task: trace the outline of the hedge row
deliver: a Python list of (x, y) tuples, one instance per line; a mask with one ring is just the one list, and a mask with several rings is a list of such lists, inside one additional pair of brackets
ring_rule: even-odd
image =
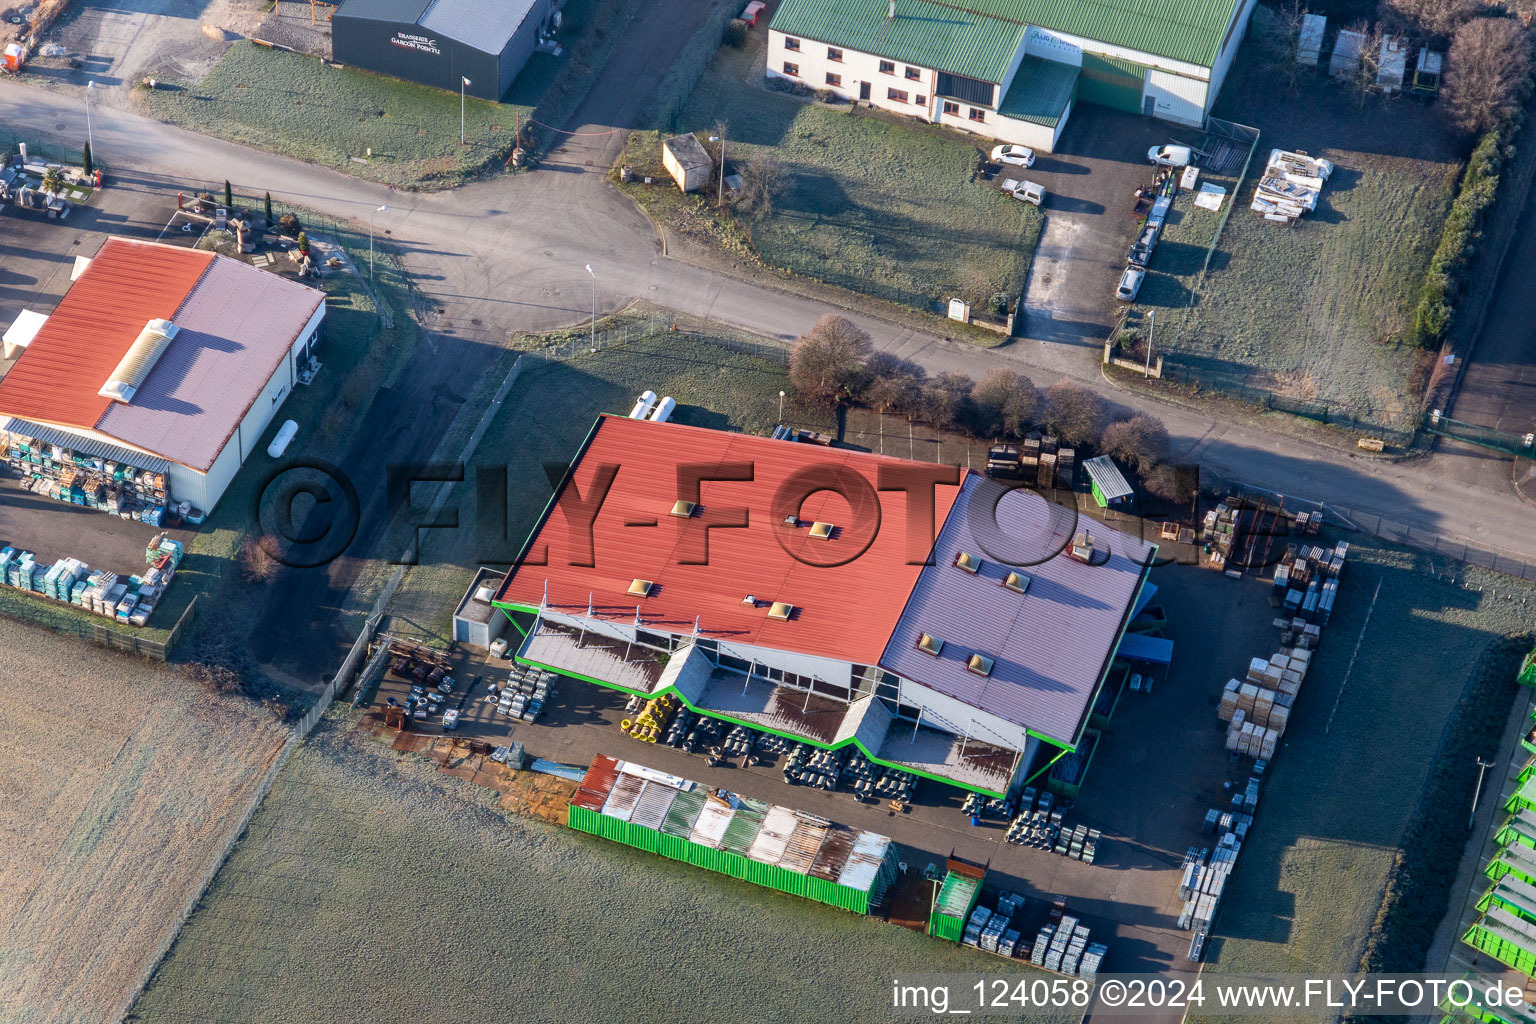
[(1523, 124), (1523, 111), (1484, 134), (1471, 154), (1457, 195), (1446, 218), (1438, 245), (1433, 255), (1422, 286), (1407, 340), (1424, 348), (1437, 347), (1444, 339), (1452, 321), (1466, 271), (1477, 251), (1485, 218), (1496, 198), (1502, 170), (1514, 153), (1514, 142)]

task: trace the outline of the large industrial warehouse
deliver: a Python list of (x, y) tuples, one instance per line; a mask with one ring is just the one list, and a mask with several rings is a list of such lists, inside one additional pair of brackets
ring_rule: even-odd
[(499, 101), (535, 50), (540, 32), (550, 17), (550, 0), (508, 0), (504, 4), (479, 0), (346, 0), (332, 18), (332, 58), (340, 63), (431, 86), (463, 92), (485, 100)]
[(135, 501), (182, 502), (211, 511), (295, 387), (314, 346), (326, 310), (322, 292), (235, 259), (200, 250), (114, 237), (107, 239), (0, 383), (0, 432), (47, 454), (28, 469), (35, 474), (53, 474), (66, 494), (86, 483), (116, 492), (76, 502), (127, 514)]
[[(1146, 580), (1154, 547), (1095, 522), (1082, 530), (1068, 511), (970, 472), (871, 454), (672, 424), (605, 416), (598, 421), (494, 603), (505, 611), (533, 617), (516, 653), (518, 661), (638, 695), (673, 694), (700, 713), (829, 749), (853, 745), (880, 764), (995, 796), (1020, 789), (1031, 773), (1082, 743), (1088, 718), (1130, 621), (1151, 595)], [(908, 478), (929, 480), (932, 508), (901, 487)], [(704, 477), (696, 502), (677, 499), (688, 477)], [(930, 483), (947, 470), (956, 483)]]

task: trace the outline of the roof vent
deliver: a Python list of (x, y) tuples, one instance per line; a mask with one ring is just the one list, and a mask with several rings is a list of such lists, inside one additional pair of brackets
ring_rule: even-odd
[(990, 676), (994, 663), (993, 659), (979, 653), (975, 653), (968, 659), (967, 666), (969, 671), (982, 676)]
[(495, 592), (493, 587), (485, 585), (478, 588), (474, 596), (474, 599), (488, 604), (492, 602)]
[(971, 574), (977, 574), (983, 561), (964, 551), (960, 551), (955, 560), (955, 565), (959, 568)]
[(1031, 582), (1030, 576), (1016, 572), (1009, 572), (1002, 582), (1002, 586), (1015, 592), (1021, 594), (1026, 592)]
[(830, 523), (818, 521), (814, 522), (810, 530), (810, 536), (813, 538), (826, 540), (831, 538), (834, 530), (834, 525)]
[(179, 329), (169, 321), (162, 319), (150, 319), (97, 394), (118, 402), (129, 403)]
[(628, 589), (628, 594), (639, 597), (648, 597), (655, 585), (652, 581), (637, 578), (633, 580)]
[(920, 634), (916, 644), (918, 649), (933, 656), (939, 656), (944, 646), (943, 640), (925, 632)]
[(695, 502), (683, 500), (679, 500), (674, 503), (670, 513), (673, 516), (681, 518), (691, 518), (697, 507)]
[(799, 518), (795, 515), (791, 514), (786, 516), (782, 521), (782, 525), (789, 528), (797, 528), (799, 525)]
[(1074, 537), (1070, 549), (1070, 557), (1084, 563), (1090, 563), (1094, 552), (1094, 540), (1088, 531), (1084, 530), (1078, 532)]
[(742, 605), (746, 607), (756, 607), (757, 599), (754, 595), (746, 595), (742, 600)]
[(781, 621), (788, 621), (796, 608), (791, 604), (786, 602), (774, 602), (767, 613), (769, 618)]

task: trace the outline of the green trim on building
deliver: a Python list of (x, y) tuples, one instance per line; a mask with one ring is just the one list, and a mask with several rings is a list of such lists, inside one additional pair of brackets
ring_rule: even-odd
[[(568, 811), (568, 824), (570, 828), (651, 853), (765, 887), (863, 915), (868, 914), (884, 892), (864, 892), (812, 875), (802, 875), (779, 866), (766, 864), (727, 850), (710, 848), (685, 839), (583, 808), (571, 804)], [(888, 848), (887, 858), (892, 856), (893, 846)]]
[(1147, 70), (1145, 66), (1129, 61), (1085, 52), (1078, 82), (1078, 99), (1082, 101), (1132, 113), (1141, 113), (1143, 89)]
[(852, 745), (873, 762), (885, 767), (992, 797), (1004, 797), (1006, 793), (967, 785), (954, 780), (879, 758), (854, 737), (833, 744), (829, 744), (746, 720), (735, 718), (721, 712), (695, 705), (673, 685), (656, 692), (633, 689), (528, 659), (518, 655), (515, 660), (519, 663), (528, 665), (625, 693), (645, 697), (655, 697), (665, 694), (670, 695), (695, 713), (752, 730), (768, 733), (796, 742), (827, 750), (837, 750)]
[(1001, 116), (1055, 129), (1066, 114), (1076, 94), (1079, 71), (1076, 66), (1026, 55), (997, 111)]

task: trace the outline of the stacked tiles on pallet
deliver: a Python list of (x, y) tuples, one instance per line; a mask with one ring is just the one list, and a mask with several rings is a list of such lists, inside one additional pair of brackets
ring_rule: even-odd
[(114, 573), (93, 570), (80, 559), (64, 558), (52, 563), (39, 563), (32, 553), (8, 547), (0, 549), (0, 578), (6, 585), (52, 600), (80, 607), (95, 614), (126, 624), (138, 626), (146, 625), (158, 602), (173, 579), (180, 555), (180, 545), (172, 540), (143, 576), (131, 576), (124, 580)]

